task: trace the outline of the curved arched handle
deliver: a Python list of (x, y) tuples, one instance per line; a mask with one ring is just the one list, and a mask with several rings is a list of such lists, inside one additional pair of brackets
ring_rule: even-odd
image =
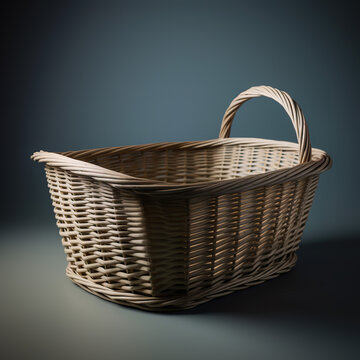
[(311, 146), (308, 128), (302, 111), (298, 105), (286, 92), (267, 86), (255, 86), (239, 94), (230, 104), (224, 115), (219, 135), (219, 138), (227, 138), (230, 136), (231, 126), (236, 112), (240, 107), (244, 103), (252, 98), (263, 96), (268, 97), (276, 101), (281, 105), (282, 105), (291, 119), (296, 132), (298, 142), (300, 147), (299, 154), (299, 160), (301, 164), (311, 160)]

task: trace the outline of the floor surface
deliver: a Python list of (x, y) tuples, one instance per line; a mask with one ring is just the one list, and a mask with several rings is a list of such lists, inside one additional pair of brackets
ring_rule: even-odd
[(65, 258), (56, 228), (27, 229), (23, 227), (9, 231), (3, 229), (0, 234), (0, 269), (2, 289), (0, 300), (1, 311), (0, 334), (0, 359), (9, 359), (209, 359), (360, 359), (359, 275), (358, 256), (360, 249), (360, 242), (354, 236), (304, 237), (297, 265), (292, 271), (266, 283), (213, 301), (188, 311), (172, 314), (150, 313), (114, 304), (89, 294), (71, 282), (65, 275)]

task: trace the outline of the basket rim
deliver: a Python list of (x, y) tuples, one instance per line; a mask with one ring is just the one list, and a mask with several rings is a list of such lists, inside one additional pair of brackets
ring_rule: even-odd
[(130, 145), (61, 152), (50, 152), (42, 151), (36, 152), (30, 157), (35, 161), (42, 162), (51, 167), (58, 167), (78, 175), (89, 177), (96, 181), (104, 182), (113, 187), (149, 195), (170, 195), (191, 196), (195, 194), (200, 195), (204, 193), (225, 193), (249, 190), (256, 187), (273, 185), (319, 174), (331, 168), (332, 160), (325, 151), (312, 147), (312, 159), (305, 163), (257, 174), (251, 174), (241, 177), (232, 179), (197, 182), (189, 184), (173, 183), (137, 177), (118, 172), (78, 159), (85, 155), (90, 156), (113, 155), (118, 153), (152, 151), (176, 150), (210, 148), (226, 145), (231, 146), (242, 145), (261, 148), (277, 148), (292, 151), (299, 151), (299, 145), (293, 142), (249, 137), (240, 137), (238, 138), (230, 138), (194, 141), (172, 142), (164, 142), (135, 145)]
[[(280, 144), (282, 148), (287, 148), (290, 150), (299, 151), (299, 144), (294, 142), (282, 140), (248, 137), (233, 137), (229, 138), (220, 138), (204, 140), (185, 141), (162, 142), (133, 145), (125, 145), (113, 147), (107, 147), (67, 151), (63, 152), (54, 152), (66, 156), (70, 156), (75, 159), (80, 156), (88, 154), (101, 155), (105, 153), (110, 153), (112, 154), (124, 152), (133, 152), (150, 150), (153, 151), (161, 151), (170, 149), (179, 150), (197, 148), (195, 149), (206, 148), (211, 148), (226, 145), (235, 146), (241, 144), (251, 146), (266, 147), (270, 147), (278, 148)], [(325, 151), (315, 148), (311, 149), (325, 153)]]

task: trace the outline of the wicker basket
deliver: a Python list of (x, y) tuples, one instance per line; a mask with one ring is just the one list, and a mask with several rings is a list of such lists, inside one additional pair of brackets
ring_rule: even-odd
[[(295, 264), (297, 250), (318, 182), (319, 174), (331, 167), (331, 159), (325, 152), (311, 147), (307, 126), (301, 109), (286, 93), (270, 87), (258, 86), (243, 92), (232, 101), (223, 118), (219, 139), (203, 141), (164, 143), (53, 153), (41, 151), (33, 154), (33, 160), (46, 163), (45, 170), (56, 217), (68, 263), (66, 274), (77, 284), (88, 291), (110, 301), (143, 309), (163, 311), (190, 308), (220, 296), (263, 282), (291, 269)], [(238, 108), (249, 99), (261, 96), (272, 98), (284, 107), (292, 121), (299, 144), (287, 142), (248, 138), (228, 138), (234, 116)]]

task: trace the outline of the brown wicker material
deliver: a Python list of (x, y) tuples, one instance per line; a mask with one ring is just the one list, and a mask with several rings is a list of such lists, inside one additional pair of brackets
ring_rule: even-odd
[[(230, 105), (223, 118), (219, 139), (204, 141), (153, 144), (53, 153), (40, 151), (33, 154), (33, 160), (46, 163), (45, 170), (58, 225), (68, 262), (66, 274), (78, 285), (90, 292), (111, 301), (148, 310), (172, 310), (190, 308), (220, 296), (263, 282), (291, 269), (295, 264), (297, 250), (318, 182), (319, 174), (331, 167), (331, 159), (325, 152), (311, 147), (308, 130), (302, 111), (287, 93), (265, 86), (251, 88), (237, 96)], [(245, 101), (258, 96), (270, 97), (282, 105), (292, 120), (299, 143), (249, 138), (228, 138), (235, 112)]]

